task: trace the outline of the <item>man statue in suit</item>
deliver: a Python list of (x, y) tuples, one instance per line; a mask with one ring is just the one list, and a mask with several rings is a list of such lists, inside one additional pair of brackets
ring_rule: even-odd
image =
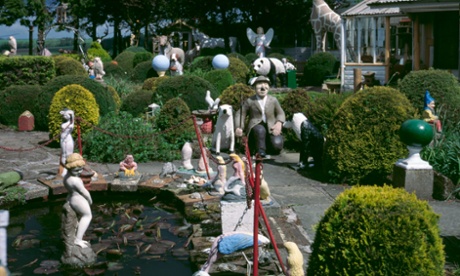
[[(260, 76), (255, 79), (253, 84), (256, 94), (248, 98), (243, 104), (240, 110), (236, 112), (234, 119), (235, 131), (235, 135), (239, 137), (243, 135), (243, 129), (249, 137), (249, 147), (252, 154), (258, 153), (262, 157), (266, 157), (267, 152), (278, 155), (283, 148), (284, 140), (281, 134), (282, 126), (285, 121), (285, 114), (276, 98), (267, 94), (270, 87), (270, 80), (264, 76)], [(248, 121), (247, 125), (245, 127), (245, 121)], [(245, 119), (248, 115), (248, 120)]]

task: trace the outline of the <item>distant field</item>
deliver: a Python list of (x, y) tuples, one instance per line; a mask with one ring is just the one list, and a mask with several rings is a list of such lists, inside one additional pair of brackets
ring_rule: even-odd
[[(58, 38), (56, 39), (47, 39), (45, 43), (45, 47), (53, 53), (53, 54), (58, 53), (59, 49), (73, 50), (73, 38)], [(24, 55), (28, 54), (29, 44), (29, 39), (18, 39), (17, 41), (18, 55)], [(2, 53), (6, 50), (9, 50), (10, 48), (8, 44), (8, 39), (0, 39), (0, 53)], [(86, 39), (86, 46), (88, 49), (92, 41), (91, 39)], [(34, 52), (36, 50), (37, 42), (36, 38), (33, 41)]]

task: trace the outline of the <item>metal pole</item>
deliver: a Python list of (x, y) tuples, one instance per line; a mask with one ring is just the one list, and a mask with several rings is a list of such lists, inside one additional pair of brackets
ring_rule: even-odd
[(201, 153), (205, 167), (208, 179), (209, 180), (211, 179), (209, 171), (205, 153), (201, 138), (200, 131), (196, 122), (196, 117), (194, 116), (192, 116), (192, 118), (196, 134), (198, 140)]
[(261, 164), (262, 160), (258, 154), (256, 157), (256, 172), (254, 190), (254, 206), (255, 204), (254, 211), (254, 228), (253, 235), (254, 239), (253, 246), (253, 276), (258, 276), (258, 228), (259, 214), (259, 210), (258, 206), (260, 205), (260, 182)]

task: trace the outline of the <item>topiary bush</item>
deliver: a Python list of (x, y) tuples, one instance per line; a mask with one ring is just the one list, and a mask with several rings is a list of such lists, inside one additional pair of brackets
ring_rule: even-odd
[(118, 65), (128, 76), (131, 75), (132, 71), (134, 68), (134, 57), (136, 54), (136, 53), (132, 51), (128, 51), (127, 49), (120, 54), (113, 60), (116, 61)]
[(231, 57), (229, 59), (230, 63), (228, 69), (232, 75), (233, 76), (233, 80), (237, 83), (246, 83), (246, 76), (249, 72), (249, 69), (244, 62), (239, 59)]
[(112, 59), (108, 52), (104, 49), (102, 48), (101, 44), (96, 41), (95, 41), (93, 42), (92, 42), (90, 47), (87, 51), (87, 53), (89, 60), (93, 60), (96, 57), (100, 57), (102, 61), (102, 62), (107, 63), (111, 61)]
[(213, 58), (213, 56), (202, 56), (195, 58), (191, 64), (190, 65), (190, 71), (193, 72), (199, 69), (205, 72), (213, 70), (212, 62)]
[(144, 52), (137, 52), (134, 57), (133, 62), (133, 66), (136, 67), (139, 63), (147, 61), (149, 61), (151, 65), (151, 63), (153, 59), (153, 55), (151, 52), (147, 52), (148, 51)]
[(186, 103), (180, 98), (176, 97), (168, 100), (161, 108), (159, 113), (155, 120), (156, 127), (162, 132), (162, 136), (165, 140), (167, 142), (175, 146), (177, 150), (181, 149), (184, 143), (193, 139), (197, 135), (195, 135), (193, 122), (191, 118), (191, 112)]
[[(84, 134), (90, 131), (92, 127), (97, 125), (99, 120), (99, 108), (95, 98), (91, 92), (80, 85), (72, 84), (64, 87), (57, 92), (54, 96), (51, 103), (48, 116), (49, 120), (49, 128), (50, 136), (53, 137), (57, 135), (61, 132), (62, 116), (59, 112), (65, 108), (73, 110), (76, 117), (81, 117), (86, 123), (81, 123), (81, 133)], [(77, 131), (73, 131), (72, 136), (76, 139), (77, 137)]]
[(148, 52), (145, 48), (138, 46), (131, 46), (127, 48), (123, 51), (136, 53), (143, 52)]
[(106, 73), (105, 77), (104, 75), (104, 80), (108, 80), (106, 79), (112, 77), (115, 78), (126, 78), (127, 76), (127, 71), (120, 67), (117, 62), (111, 61), (113, 62), (105, 63), (104, 64), (104, 70)]
[(27, 110), (34, 114), (36, 111), (36, 104), (38, 96), (41, 90), (41, 86), (37, 85), (14, 85), (8, 87), (3, 90), (0, 90), (0, 123), (5, 125), (12, 126), (17, 126), (19, 117), (23, 112)]
[(249, 63), (250, 64), (259, 57), (258, 56), (258, 55), (254, 53), (249, 53), (245, 55), (246, 58)]
[(232, 58), (236, 58), (244, 62), (246, 66), (248, 66), (249, 68), (250, 63), (245, 56), (239, 53), (238, 53), (234, 52), (236, 53), (231, 53), (227, 54), (228, 59), (229, 58), (232, 57)]
[(109, 91), (113, 98), (116, 105), (116, 111), (118, 111), (121, 105), (122, 104), (121, 99), (118, 93), (115, 88), (109, 85), (106, 86), (106, 87), (108, 91)]
[(111, 92), (100, 83), (86, 76), (70, 75), (63, 75), (55, 78), (49, 82), (39, 95), (37, 105), (36, 120), (36, 128), (39, 130), (48, 130), (48, 114), (51, 101), (56, 92), (68, 85), (73, 84), (78, 84), (91, 92), (94, 96), (98, 104), (100, 115), (104, 115), (112, 111), (117, 111), (117, 106)]
[(336, 65), (337, 60), (334, 55), (328, 52), (320, 52), (312, 55), (307, 61), (304, 67), (304, 69), (302, 81), (302, 85), (306, 85), (319, 86), (322, 84), (325, 77), (334, 73), (335, 63)]
[(156, 91), (153, 95), (152, 102), (159, 103), (165, 102), (173, 98), (180, 97), (188, 106), (190, 110), (209, 109), (205, 100), (206, 91), (209, 90), (213, 99), (219, 97), (219, 93), (215, 87), (205, 79), (194, 76), (183, 75), (168, 78), (160, 83), (157, 87)]
[(398, 88), (420, 112), (423, 111), (425, 90), (429, 89), (431, 96), (436, 100), (436, 108), (445, 126), (449, 127), (450, 125), (455, 124), (460, 121), (460, 87), (457, 78), (448, 71), (435, 69), (431, 69), (425, 70), (412, 71), (401, 80), (398, 83)]
[(139, 117), (145, 114), (146, 111), (148, 111), (148, 105), (151, 104), (152, 94), (153, 96), (154, 91), (141, 89), (130, 94), (126, 97), (121, 106), (120, 110), (129, 113), (135, 117)]
[(124, 159), (127, 154), (132, 154), (137, 162), (145, 162), (150, 160), (154, 160), (155, 148), (155, 141), (158, 139), (153, 139), (155, 132), (151, 125), (145, 123), (141, 118), (137, 118), (126, 112), (120, 110), (119, 114), (111, 112), (102, 117), (100, 121), (99, 127), (107, 131), (109, 133), (103, 133), (95, 129), (83, 136), (84, 145), (83, 150), (83, 154), (86, 159), (94, 162), (117, 163)]
[(164, 77), (152, 77), (145, 80), (143, 85), (142, 88), (143, 89), (147, 90), (151, 90), (155, 91), (157, 86), (162, 82), (170, 77), (166, 76), (162, 76)]
[(308, 110), (310, 105), (311, 105), (311, 101), (310, 97), (305, 89), (299, 88), (295, 88), (297, 89), (290, 90), (280, 102), (281, 106), (285, 112), (286, 118), (292, 118), (292, 114), (300, 112), (306, 114), (305, 110)]
[(217, 90), (219, 94), (225, 89), (231, 85), (235, 83), (231, 74), (229, 70), (225, 69), (221, 69), (217, 70), (213, 70), (208, 72), (204, 75), (204, 79), (210, 82)]
[(240, 109), (243, 102), (249, 97), (256, 94), (253, 88), (245, 84), (241, 83), (237, 83), (231, 86), (230, 86), (223, 91), (219, 98), (220, 98), (220, 105), (224, 104), (228, 104), (232, 106), (233, 110), (235, 111)]
[(88, 74), (81, 63), (76, 60), (69, 57), (63, 56), (62, 55), (55, 58), (55, 62), (56, 76), (67, 75), (77, 75), (88, 76)]
[(317, 227), (316, 234), (308, 264), (307, 275), (444, 275), (444, 267), (445, 259), (442, 242), (438, 225), (439, 217), (426, 201), (418, 200), (414, 194), (409, 194), (405, 190), (393, 188), (388, 186), (380, 187), (361, 187), (354, 187), (340, 194), (328, 209)]
[(151, 61), (145, 61), (140, 63), (133, 69), (131, 77), (131, 80), (135, 82), (143, 82), (148, 78), (150, 78), (158, 75), (154, 69), (153, 70)]
[(327, 132), (323, 158), (323, 167), (330, 182), (335, 183), (345, 182), (350, 184), (367, 183), (384, 183), (387, 177), (391, 172), (394, 164), (398, 159), (407, 157), (407, 151), (405, 145), (399, 140), (399, 129), (403, 122), (417, 117), (417, 112), (412, 106), (407, 98), (397, 90), (386, 87), (373, 87), (358, 92), (348, 97), (337, 111)]
[(323, 135), (326, 135), (327, 131), (333, 120), (335, 114), (342, 104), (351, 93), (342, 93), (340, 94), (332, 94), (324, 95), (314, 98), (310, 103), (307, 109), (305, 109), (305, 114), (310, 121), (321, 131)]

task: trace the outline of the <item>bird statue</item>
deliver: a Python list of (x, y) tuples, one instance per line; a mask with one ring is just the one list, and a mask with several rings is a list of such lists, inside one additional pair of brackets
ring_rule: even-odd
[(285, 241), (284, 246), (286, 249), (288, 254), (287, 261), (288, 272), (290, 276), (303, 276), (305, 275), (304, 270), (303, 268), (304, 264), (303, 256), (297, 245), (293, 242), (286, 242)]
[[(235, 231), (222, 234), (215, 239), (211, 247), (208, 259), (201, 269), (193, 274), (193, 276), (210, 276), (209, 272), (210, 268), (214, 262), (216, 262), (219, 257), (230, 254), (240, 251), (244, 250), (253, 246), (254, 239), (252, 233)], [(258, 247), (264, 246), (270, 243), (270, 240), (266, 237), (259, 234), (258, 237)]]
[(17, 51), (17, 43), (16, 39), (12, 36), (10, 36), (9, 39), (8, 43), (10, 47), (9, 55), (11, 56), (12, 55), (16, 55)]
[(207, 89), (205, 99), (208, 105), (208, 109), (211, 111), (212, 110), (216, 110), (218, 109), (219, 101), (220, 103), (220, 98), (216, 98), (216, 100), (213, 100), (211, 96), (211, 92), (208, 90)]
[(102, 78), (105, 74), (105, 72), (103, 66), (103, 62), (102, 62), (100, 57), (96, 57), (95, 56), (93, 65), (95, 78), (98, 80), (102, 80)]

